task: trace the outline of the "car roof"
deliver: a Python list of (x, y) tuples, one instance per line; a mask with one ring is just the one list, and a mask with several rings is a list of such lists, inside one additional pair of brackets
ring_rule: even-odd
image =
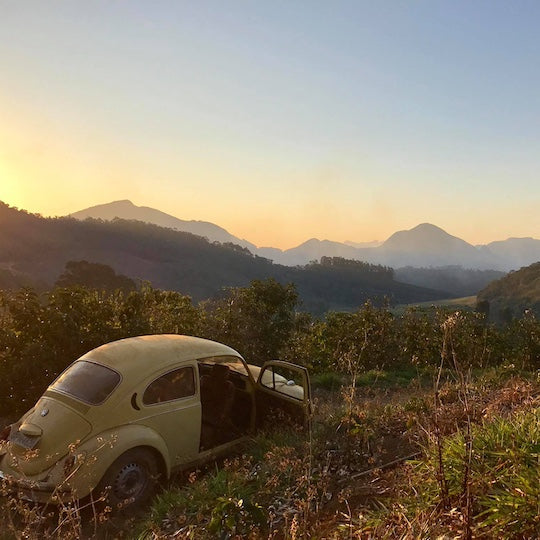
[(113, 368), (124, 376), (128, 376), (132, 373), (139, 375), (152, 368), (157, 370), (175, 366), (185, 361), (218, 356), (231, 356), (242, 358), (238, 352), (223, 344), (209, 340), (190, 336), (167, 334), (161, 335), (151, 335), (128, 338), (108, 343), (90, 351), (78, 359), (95, 362)]

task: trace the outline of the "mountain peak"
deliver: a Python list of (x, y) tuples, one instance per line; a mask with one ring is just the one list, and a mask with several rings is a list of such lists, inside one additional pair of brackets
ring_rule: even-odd
[(109, 205), (120, 206), (125, 206), (134, 207), (135, 205), (131, 201), (127, 199), (122, 199), (124, 200), (119, 200), (109, 203)]
[(188, 221), (180, 219), (156, 209), (144, 206), (138, 206), (134, 204), (128, 199), (124, 199), (105, 204), (94, 206), (72, 214), (70, 216), (78, 219), (95, 218), (105, 220), (112, 220), (116, 218), (131, 220), (136, 220), (148, 223), (152, 223), (159, 226), (187, 232), (208, 238), (211, 241), (217, 241), (223, 243), (228, 242), (240, 245), (246, 247), (254, 252), (256, 248), (254, 245), (242, 239), (236, 237), (221, 227), (212, 223), (203, 221)]
[(310, 246), (319, 245), (321, 242), (322, 241), (317, 238), (313, 237), (300, 244), (300, 246)]
[(409, 232), (417, 231), (418, 232), (425, 232), (440, 233), (449, 234), (441, 228), (437, 226), (430, 223), (425, 222), (418, 225), (408, 231)]
[(475, 250), (475, 248), (466, 242), (456, 237), (451, 235), (439, 227), (428, 223), (422, 223), (409, 230), (404, 230), (396, 232), (384, 242), (383, 247), (388, 250), (407, 251), (418, 251), (444, 254), (457, 249)]

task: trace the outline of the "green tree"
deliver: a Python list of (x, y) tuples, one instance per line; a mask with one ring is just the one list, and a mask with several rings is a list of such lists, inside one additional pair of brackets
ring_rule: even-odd
[(332, 367), (332, 360), (324, 346), (323, 336), (325, 327), (325, 323), (312, 317), (309, 313), (300, 312), (295, 314), (294, 326), (282, 354), (282, 359), (307, 367), (311, 373), (329, 371)]
[(532, 310), (526, 310), (522, 317), (518, 319), (514, 319), (503, 331), (506, 356), (505, 360), (514, 363), (521, 369), (540, 369), (540, 320)]
[(343, 362), (353, 362), (360, 369), (383, 369), (394, 364), (397, 360), (398, 354), (395, 331), (394, 317), (388, 309), (375, 307), (368, 301), (354, 313), (331, 312), (327, 316), (323, 337), (326, 350), (332, 357), (335, 365), (344, 367)]
[(22, 412), (67, 365), (92, 348), (123, 336), (117, 317), (118, 298), (103, 292), (78, 287), (69, 289), (59, 288), (41, 296), (29, 289), (23, 289), (11, 295), (2, 295), (3, 329), (0, 335), (0, 360), (4, 377), (4, 387), (0, 393), (0, 402), (2, 397), (6, 400), (2, 405), (9, 409)]
[(436, 313), (433, 309), (429, 310), (412, 307), (406, 310), (399, 320), (399, 341), (400, 355), (403, 363), (415, 365), (437, 365), (440, 359), (440, 352), (442, 344), (442, 332), (439, 324), (436, 323)]
[(248, 287), (227, 289), (226, 297), (205, 303), (205, 322), (203, 332), (206, 337), (220, 341), (233, 347), (246, 357), (250, 363), (259, 364), (279, 356), (294, 328), (295, 313), (298, 297), (293, 285), (282, 285), (273, 279), (266, 280), (254, 280)]
[(166, 333), (196, 335), (200, 334), (201, 318), (199, 309), (193, 305), (191, 298), (174, 291), (164, 291), (153, 288), (148, 284), (144, 284), (140, 291), (133, 291), (126, 297), (121, 309), (120, 318), (122, 322), (122, 327), (126, 336), (133, 336), (149, 334), (159, 334)]
[(127, 292), (135, 290), (136, 286), (134, 281), (125, 275), (118, 274), (109, 266), (104, 264), (94, 263), (83, 260), (81, 261), (68, 261), (65, 266), (65, 271), (58, 279), (56, 283), (56, 287), (65, 287), (80, 286), (112, 292), (116, 290), (120, 290)]

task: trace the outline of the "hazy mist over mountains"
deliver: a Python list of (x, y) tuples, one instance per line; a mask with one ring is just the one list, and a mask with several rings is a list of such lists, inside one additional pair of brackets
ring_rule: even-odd
[(531, 238), (510, 238), (506, 240), (492, 242), (486, 245), (475, 246), (461, 239), (451, 235), (435, 225), (424, 223), (409, 230), (399, 231), (390, 236), (385, 242), (358, 242), (348, 241), (343, 243), (313, 238), (293, 248), (285, 250), (271, 247), (258, 248), (247, 240), (238, 238), (216, 224), (203, 221), (186, 221), (149, 207), (137, 206), (128, 200), (123, 200), (95, 206), (70, 214), (74, 218), (83, 219), (88, 217), (106, 220), (117, 218), (142, 221), (199, 235), (221, 243), (230, 242), (249, 249), (252, 253), (272, 260), (277, 263), (289, 266), (304, 265), (325, 256), (352, 259), (394, 267), (426, 267), (459, 266), (472, 269), (508, 271), (518, 269), (540, 260), (540, 240)]

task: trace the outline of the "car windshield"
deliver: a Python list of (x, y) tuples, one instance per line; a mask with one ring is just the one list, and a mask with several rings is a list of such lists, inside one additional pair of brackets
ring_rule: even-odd
[(50, 389), (56, 391), (69, 395), (79, 400), (92, 405), (98, 405), (102, 403), (107, 399), (118, 384), (121, 378), (119, 374), (113, 370), (102, 365), (91, 362), (81, 360), (74, 363), (51, 385)]

